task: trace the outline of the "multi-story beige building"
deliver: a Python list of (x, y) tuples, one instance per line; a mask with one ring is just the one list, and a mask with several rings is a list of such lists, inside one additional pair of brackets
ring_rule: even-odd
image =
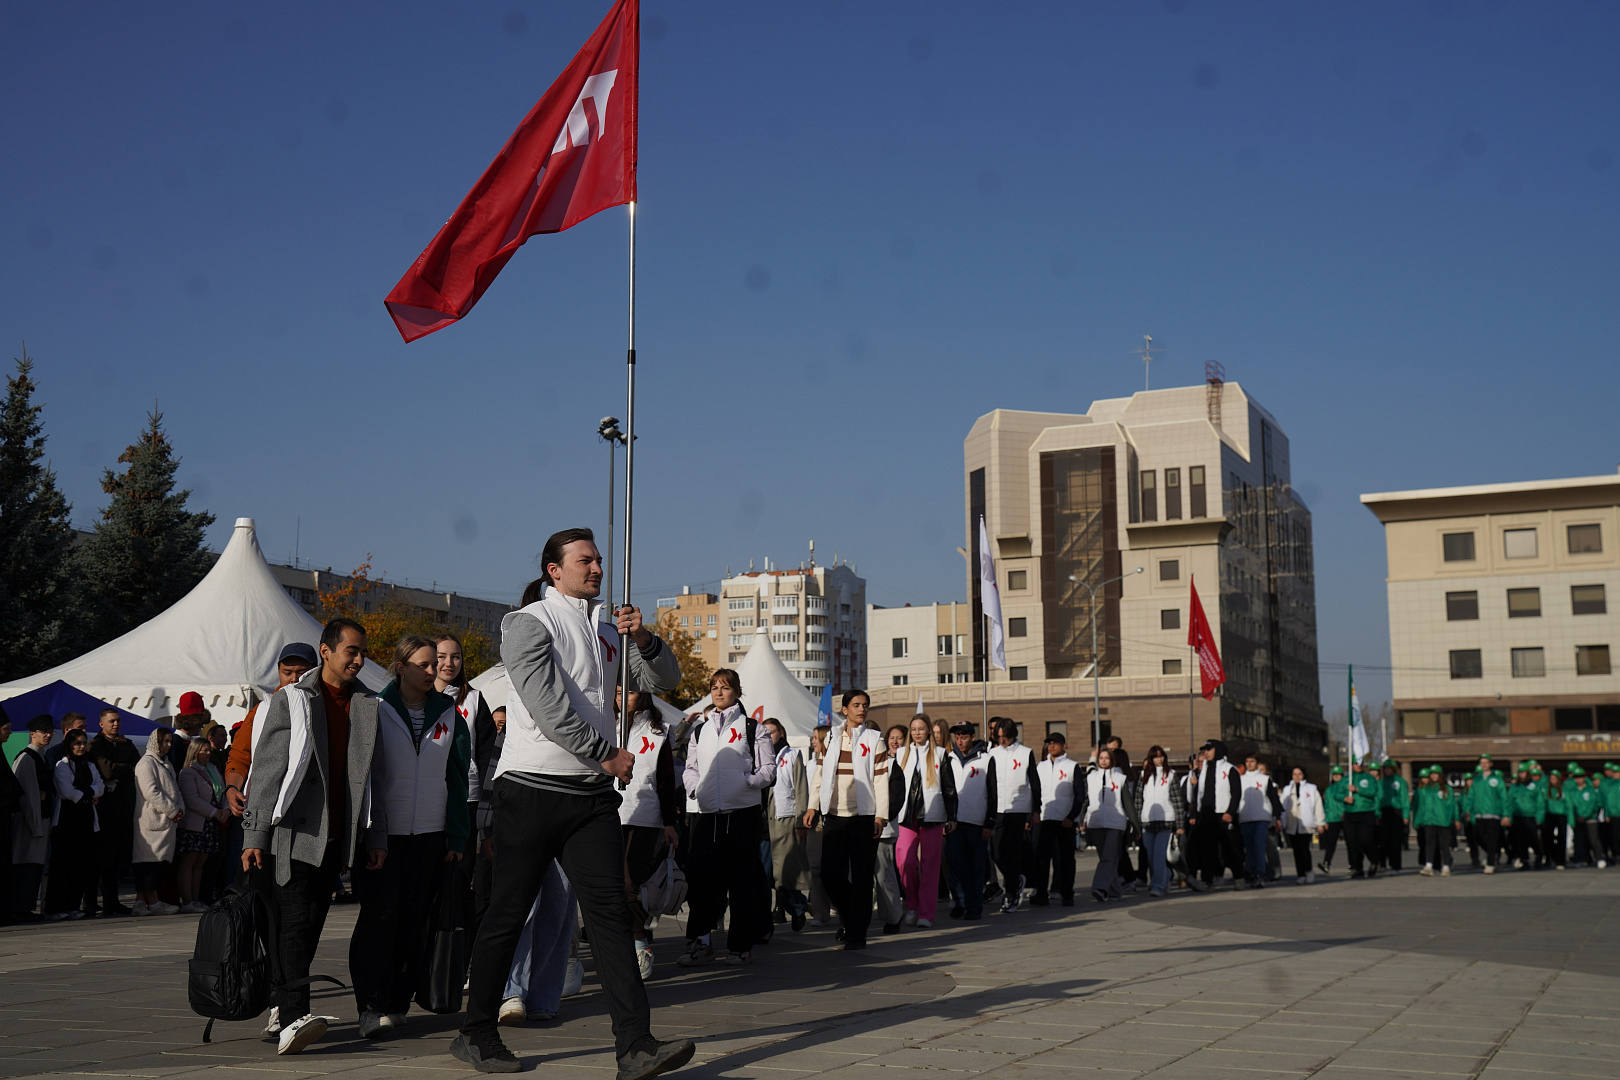
[(867, 673), (865, 581), (845, 563), (819, 567), (812, 560), (794, 569), (751, 571), (726, 578), (722, 581), (719, 618), (726, 667), (739, 664), (754, 641), (756, 627), (769, 627), (771, 642), (788, 670), (815, 695), (830, 683), (836, 695), (851, 687), (864, 687)]
[(1620, 677), (1611, 661), (1611, 650), (1620, 646), (1620, 618), (1607, 602), (1620, 588), (1620, 481), (1619, 473), (1592, 477), (1368, 494), (1360, 499), (1385, 527), (1393, 695), (1399, 725), (1391, 746), (1397, 758), (1464, 768), (1483, 751), (1502, 759), (1599, 760), (1620, 756)]
[(711, 672), (721, 667), (722, 611), (718, 595), (706, 592), (692, 593), (689, 587), (683, 587), (681, 595), (656, 600), (660, 618), (666, 609), (675, 609), (675, 616), (678, 627), (693, 635), (697, 641), (701, 658)]
[(972, 617), (970, 606), (959, 602), (913, 607), (888, 608), (871, 605), (867, 607), (867, 632), (872, 648), (869, 663), (869, 677), (873, 687), (967, 683), (973, 677), (973, 662), (969, 652)]
[[(1165, 389), (1094, 402), (1084, 415), (997, 410), (978, 419), (964, 442), (964, 518), (971, 620), (968, 632), (975, 683), (983, 679), (985, 645), (978, 576), (980, 517), (985, 519), (1001, 597), (1008, 669), (990, 671), (990, 686), (942, 687), (928, 709), (954, 719), (1006, 714), (1039, 730), (1057, 728), (1089, 745), (1094, 718), (1138, 755), (1157, 742), (1181, 758), (1208, 737), (1223, 737), (1234, 757), (1252, 748), (1273, 764), (1322, 763), (1328, 739), (1318, 694), (1311, 518), (1292, 489), (1288, 439), (1272, 416), (1238, 385), (1213, 378), (1204, 386)], [(1190, 590), (1195, 581), (1229, 678), (1220, 695), (1208, 703), (1190, 692), (1197, 677), (1187, 644)], [(908, 692), (879, 686), (885, 704), (902, 710)], [(1101, 709), (1092, 714), (1093, 671), (1101, 674)], [(1096, 590), (1097, 650), (1092, 652), (1092, 597), (1082, 581)]]
[[(499, 642), (501, 622), (506, 613), (515, 609), (514, 605), (469, 597), (458, 593), (417, 589), (376, 580), (360, 600), (362, 610), (369, 611), (394, 603), (427, 615), (449, 628), (477, 627)], [(317, 618), (321, 616), (320, 593), (349, 584), (353, 580), (350, 575), (272, 563), (270, 568), (278, 582), (294, 601)]]

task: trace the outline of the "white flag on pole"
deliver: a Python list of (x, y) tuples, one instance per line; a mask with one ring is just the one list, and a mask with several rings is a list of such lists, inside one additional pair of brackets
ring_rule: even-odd
[(990, 553), (985, 521), (982, 515), (979, 522), (979, 545), (980, 549), (979, 570), (981, 586), (981, 609), (990, 622), (990, 633), (988, 654), (990, 663), (1003, 670), (1007, 669), (1005, 655), (1001, 608), (993, 558)]
[(1350, 695), (1349, 724), (1350, 755), (1353, 762), (1368, 760), (1370, 749), (1363, 715), (1360, 709), (1357, 695), (1352, 683)]

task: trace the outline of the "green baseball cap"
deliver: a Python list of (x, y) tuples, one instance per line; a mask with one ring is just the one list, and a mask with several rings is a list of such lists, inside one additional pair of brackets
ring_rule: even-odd
[(1494, 762), (1494, 758), (1488, 753), (1481, 753), (1476, 760), (1489, 761)]
[(1345, 769), (1341, 766), (1335, 765), (1330, 770), (1330, 775), (1336, 774), (1341, 775), (1345, 774)]
[(1584, 769), (1577, 763), (1571, 762), (1568, 768), (1568, 775), (1572, 777), (1577, 776), (1582, 776), (1586, 775)]

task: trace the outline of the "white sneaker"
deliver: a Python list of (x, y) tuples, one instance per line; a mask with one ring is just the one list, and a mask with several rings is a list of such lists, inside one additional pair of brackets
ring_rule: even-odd
[(1442, 865), (1440, 872), (1440, 876), (1445, 877), (1451, 876), (1451, 867), (1448, 865)]
[(366, 1039), (374, 1039), (391, 1032), (393, 1025), (389, 1017), (384, 1014), (369, 1010), (361, 1013), (359, 1020), (359, 1034)]
[(903, 920), (904, 924), (908, 926), (917, 926), (918, 918), (916, 911), (906, 911)]
[(583, 981), (583, 963), (577, 958), (570, 958), (562, 992), (564, 998), (576, 995), (581, 992)]
[(1314, 884), (1316, 877), (1316, 871), (1312, 870), (1307, 872), (1306, 879), (1305, 878), (1307, 884)]
[(639, 974), (644, 982), (651, 978), (654, 966), (653, 951), (649, 948), (642, 948), (639, 944), (636, 951)]
[(1305, 875), (1299, 875), (1296, 880), (1296, 884), (1303, 886), (1307, 883)]
[(933, 924), (931, 920), (920, 918), (916, 920), (915, 924), (918, 928), (925, 929), (931, 928)]
[(392, 1027), (396, 1030), (405, 1026), (407, 1019), (406, 1013), (393, 1013), (387, 1015), (387, 1019)]
[(1524, 862), (1516, 857), (1513, 861), (1513, 865), (1516, 870), (1522, 870), (1524, 867)]
[(131, 912), (132, 916), (151, 916), (153, 913), (149, 905), (143, 901), (137, 901), (132, 907)]
[(1483, 869), (1483, 873), (1487, 875), (1494, 874), (1495, 870), (1494, 866), (1486, 865)]
[(177, 914), (181, 909), (176, 905), (160, 901), (150, 905), (150, 914), (155, 915), (170, 915)]
[(518, 996), (505, 999), (502, 1004), (498, 1014), (497, 1023), (505, 1025), (513, 1025), (523, 1023), (527, 1018), (524, 1000)]
[(263, 1036), (267, 1038), (277, 1038), (281, 1030), (278, 1006), (271, 1006), (268, 1012), (266, 1025), (262, 1032)]
[(284, 1055), (297, 1053), (326, 1034), (329, 1019), (336, 1019), (308, 1014), (281, 1030), (278, 1042), (278, 1055)]
[(1432, 864), (1425, 864), (1419, 871), (1420, 876), (1434, 876), (1434, 872)]
[(179, 908), (179, 913), (186, 914), (199, 914), (208, 911), (208, 905), (195, 900), (181, 905)]
[(1606, 860), (1600, 859), (1597, 863), (1597, 868), (1601, 870), (1606, 868), (1607, 864)]

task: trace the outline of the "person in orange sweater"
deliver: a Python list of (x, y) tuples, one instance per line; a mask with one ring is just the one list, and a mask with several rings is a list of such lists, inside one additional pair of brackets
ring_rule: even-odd
[[(239, 867), (242, 845), (241, 819), (246, 803), (244, 791), (250, 769), (253, 723), (263, 701), (253, 706), (242, 722), (233, 729), (224, 771), (226, 803), (231, 815), (223, 845), (225, 873), (232, 874)], [(293, 642), (283, 648), (277, 661), (278, 691), (295, 682), (317, 664), (315, 649), (304, 642)]]

